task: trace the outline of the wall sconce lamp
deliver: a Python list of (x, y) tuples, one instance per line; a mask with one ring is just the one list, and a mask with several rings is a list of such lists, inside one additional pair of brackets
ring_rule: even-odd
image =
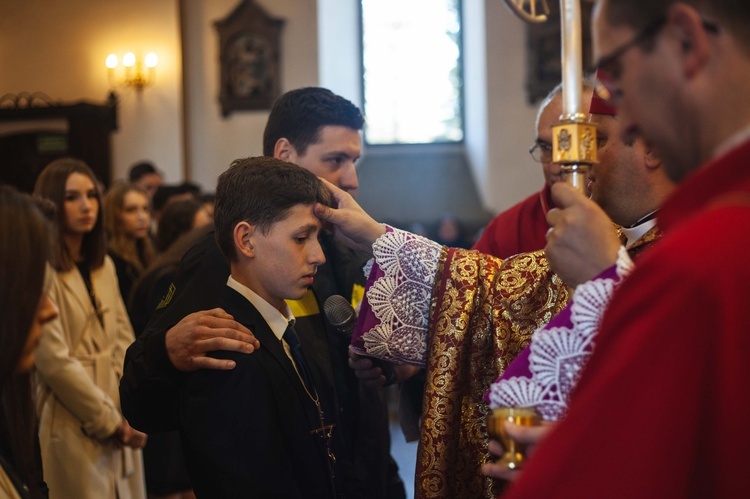
[(133, 52), (128, 52), (123, 56), (121, 66), (117, 55), (113, 53), (108, 55), (105, 63), (107, 68), (109, 84), (113, 87), (118, 86), (131, 87), (136, 89), (139, 94), (145, 87), (154, 83), (158, 58), (155, 53), (151, 52), (147, 53), (144, 60), (137, 59)]

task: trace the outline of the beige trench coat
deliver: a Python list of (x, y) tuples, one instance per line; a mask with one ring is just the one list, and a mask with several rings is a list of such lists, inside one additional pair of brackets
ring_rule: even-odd
[(135, 338), (119, 290), (115, 269), (110, 258), (106, 257), (104, 266), (91, 272), (93, 288), (102, 306), (104, 329), (100, 324), (86, 286), (78, 269), (53, 275), (49, 295), (59, 310), (59, 317), (46, 325), (36, 355), (37, 383), (37, 408), (40, 419), (40, 437), (44, 476), (50, 490), (50, 498), (103, 499), (144, 498), (145, 492), (141, 452), (127, 448), (118, 448), (110, 437), (121, 423), (118, 387), (122, 373), (125, 351)]

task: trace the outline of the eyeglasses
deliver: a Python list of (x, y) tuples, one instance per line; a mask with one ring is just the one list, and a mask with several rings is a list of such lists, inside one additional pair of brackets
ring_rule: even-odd
[(541, 140), (537, 140), (529, 149), (529, 153), (534, 160), (535, 161), (541, 163), (548, 163), (552, 161), (552, 144)]
[[(663, 16), (656, 19), (649, 24), (629, 41), (625, 43), (597, 62), (596, 67), (597, 92), (599, 96), (610, 104), (615, 105), (621, 100), (623, 92), (620, 86), (621, 72), (620, 58), (629, 50), (646, 42), (657, 35), (667, 23), (667, 17)], [(701, 25), (708, 33), (715, 34), (719, 32), (719, 25), (703, 20)]]
[(613, 51), (608, 55), (601, 58), (596, 65), (597, 93), (606, 101), (611, 104), (616, 104), (622, 96), (622, 90), (620, 87), (621, 68), (620, 59), (631, 49), (649, 40), (657, 35), (666, 24), (667, 19), (666, 16), (662, 16), (649, 24), (629, 41), (625, 43)]

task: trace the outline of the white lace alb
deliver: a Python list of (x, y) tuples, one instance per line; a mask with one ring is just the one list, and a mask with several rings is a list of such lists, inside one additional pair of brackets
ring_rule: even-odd
[(367, 291), (367, 297), (373, 313), (381, 323), (362, 334), (367, 354), (396, 363), (406, 363), (422, 367), (426, 366), (427, 344), (427, 331), (432, 291), (442, 248), (439, 244), (422, 237), (395, 228), (377, 239), (373, 246), (374, 259), (385, 275), (375, 281)]

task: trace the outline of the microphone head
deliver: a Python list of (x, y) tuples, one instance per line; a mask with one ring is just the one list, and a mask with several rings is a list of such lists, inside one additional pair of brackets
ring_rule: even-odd
[(341, 295), (332, 295), (324, 302), (324, 312), (329, 321), (334, 327), (338, 327), (346, 325), (349, 322), (353, 322), (356, 320), (355, 311), (351, 304)]

